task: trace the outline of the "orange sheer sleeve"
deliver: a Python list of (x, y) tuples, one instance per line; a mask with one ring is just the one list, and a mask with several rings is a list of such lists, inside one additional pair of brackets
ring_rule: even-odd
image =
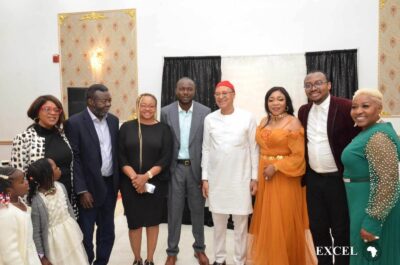
[(305, 156), (305, 147), (304, 132), (303, 128), (298, 131), (293, 131), (288, 133), (288, 146), (290, 150), (290, 154), (281, 160), (277, 160), (274, 164), (276, 170), (281, 172), (289, 177), (300, 177), (304, 175), (306, 167)]

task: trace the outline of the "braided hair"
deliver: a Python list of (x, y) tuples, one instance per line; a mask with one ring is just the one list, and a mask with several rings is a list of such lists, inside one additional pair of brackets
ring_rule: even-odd
[(0, 206), (2, 205), (6, 205), (10, 202), (10, 197), (7, 191), (12, 185), (12, 182), (15, 176), (14, 174), (17, 170), (16, 168), (10, 167), (0, 167)]
[[(143, 93), (137, 98), (136, 103), (137, 116), (138, 124), (138, 128), (139, 146), (139, 151), (140, 149), (139, 156), (139, 170), (141, 174), (142, 166), (142, 155), (143, 151), (142, 142), (142, 134), (140, 118), (140, 105), (144, 97), (151, 97), (155, 102), (157, 107), (157, 101), (156, 97), (152, 94), (148, 93)], [(157, 121), (157, 110), (154, 114), (154, 120)]]
[(17, 170), (16, 168), (10, 167), (0, 167), (0, 193), (6, 193), (6, 189), (10, 188), (12, 184), (13, 175)]
[(47, 158), (41, 158), (31, 164), (28, 168), (27, 175), (29, 183), (29, 192), (27, 198), (28, 203), (30, 204), (32, 203), (32, 199), (37, 193), (39, 187), (48, 189), (54, 186), (53, 174), (53, 170), (51, 164)]

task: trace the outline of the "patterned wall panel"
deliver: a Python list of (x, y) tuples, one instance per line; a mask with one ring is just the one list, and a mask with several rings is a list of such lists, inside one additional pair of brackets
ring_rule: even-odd
[(384, 113), (390, 115), (400, 115), (400, 0), (380, 0), (379, 25), (379, 88), (384, 96)]
[(94, 83), (101, 83), (107, 86), (110, 90), (113, 99), (111, 112), (115, 114), (122, 120), (126, 120), (132, 113), (134, 107), (138, 89), (137, 74), (136, 18), (136, 13), (135, 9), (127, 9), (125, 10), (101, 11), (78, 13), (64, 13), (58, 15), (59, 25), (59, 41), (61, 56), (61, 65), (62, 98), (64, 106), (68, 105), (67, 92), (67, 87), (87, 87)]

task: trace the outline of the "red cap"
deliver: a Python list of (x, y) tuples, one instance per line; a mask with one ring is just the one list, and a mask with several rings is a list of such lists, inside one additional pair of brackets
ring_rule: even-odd
[(219, 82), (216, 86), (216, 88), (217, 88), (221, 86), (227, 87), (229, 88), (234, 92), (235, 92), (235, 88), (234, 88), (233, 84), (232, 84), (228, 81), (223, 81)]

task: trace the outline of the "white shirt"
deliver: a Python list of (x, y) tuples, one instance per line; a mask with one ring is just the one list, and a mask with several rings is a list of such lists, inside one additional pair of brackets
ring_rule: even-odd
[(189, 150), (189, 141), (191, 125), (193, 109), (193, 102), (192, 104), (188, 111), (186, 111), (181, 108), (179, 104), (178, 105), (179, 122), (180, 132), (180, 146), (178, 154), (178, 159), (190, 159)]
[(214, 213), (246, 215), (251, 213), (252, 209), (250, 189), (250, 183), (251, 179), (257, 180), (259, 152), (255, 137), (257, 124), (253, 115), (249, 112), (235, 108), (233, 113), (229, 115), (224, 115), (218, 110), (210, 114), (205, 118), (204, 125), (203, 150), (202, 159), (202, 179), (209, 181), (209, 196), (208, 196), (210, 211)]
[(102, 164), (101, 169), (102, 176), (111, 176), (113, 173), (113, 167), (112, 150), (111, 137), (109, 129), (106, 118), (107, 118), (107, 114), (102, 120), (100, 120), (91, 112), (89, 108), (88, 107), (88, 111), (91, 118), (94, 124), (95, 129), (99, 140), (102, 160)]
[(327, 131), (327, 125), (328, 115), (330, 103), (330, 95), (319, 105), (314, 103), (311, 108), (308, 116), (307, 127), (307, 143), (309, 163), (310, 167), (317, 173), (323, 173), (334, 172), (338, 171), (329, 143)]

